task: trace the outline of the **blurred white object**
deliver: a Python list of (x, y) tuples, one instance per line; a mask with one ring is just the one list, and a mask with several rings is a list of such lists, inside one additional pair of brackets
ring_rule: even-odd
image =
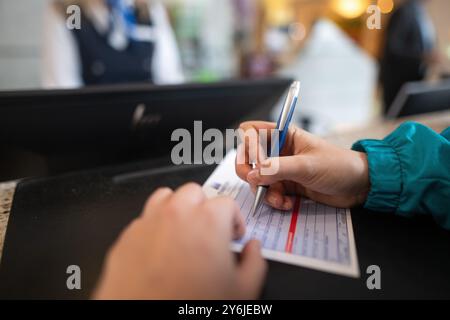
[[(333, 22), (326, 20), (319, 20), (315, 24), (300, 55), (294, 63), (281, 71), (280, 75), (300, 80), (302, 84), (298, 111), (294, 116), (294, 120), (297, 124), (301, 123), (300, 119), (308, 117), (311, 122), (310, 131), (323, 135), (339, 127), (347, 127), (358, 126), (368, 122), (373, 114), (374, 94), (376, 83), (377, 66), (374, 60), (367, 54)], [(274, 110), (273, 115), (277, 115), (280, 110)]]
[(221, 78), (231, 78), (237, 71), (237, 62), (234, 53), (234, 41), (233, 37), (234, 33), (234, 14), (231, 0), (209, 0), (206, 1), (201, 23), (200, 36), (200, 41), (202, 56), (203, 68), (212, 72)]

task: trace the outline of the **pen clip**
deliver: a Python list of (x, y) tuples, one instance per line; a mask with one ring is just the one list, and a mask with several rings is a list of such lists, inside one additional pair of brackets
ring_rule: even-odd
[(276, 128), (278, 131), (278, 141), (272, 141), (271, 149), (269, 153), (269, 157), (273, 155), (273, 150), (277, 150), (277, 156), (279, 155), (279, 151), (283, 148), (288, 131), (289, 127), (298, 98), (299, 88), (300, 84), (298, 81), (294, 81), (290, 88), (282, 109), (278, 120)]

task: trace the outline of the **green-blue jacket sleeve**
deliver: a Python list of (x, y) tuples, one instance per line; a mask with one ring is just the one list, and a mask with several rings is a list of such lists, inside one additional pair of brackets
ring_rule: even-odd
[(450, 230), (450, 127), (440, 134), (423, 125), (412, 122), (405, 122), (383, 140), (362, 140), (355, 143), (351, 149), (367, 153), (369, 168), (369, 176), (371, 185), (369, 194), (364, 206), (369, 210), (392, 212), (405, 216), (411, 216), (415, 214), (431, 214), (442, 227)]

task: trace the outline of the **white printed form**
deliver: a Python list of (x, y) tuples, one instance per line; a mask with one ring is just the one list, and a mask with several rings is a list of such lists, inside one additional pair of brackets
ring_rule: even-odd
[(359, 277), (359, 269), (352, 226), (350, 211), (321, 204), (305, 198), (296, 197), (294, 207), (291, 212), (277, 210), (265, 204), (260, 207), (254, 217), (249, 214), (254, 200), (254, 195), (247, 184), (238, 177), (235, 172), (235, 162), (236, 152), (231, 150), (205, 183), (203, 187), (208, 197), (224, 195), (233, 197), (240, 207), (246, 223), (246, 233), (244, 237), (231, 245), (234, 250), (239, 251), (248, 240), (254, 238), (260, 240), (263, 248), (263, 255), (268, 259), (352, 277)]

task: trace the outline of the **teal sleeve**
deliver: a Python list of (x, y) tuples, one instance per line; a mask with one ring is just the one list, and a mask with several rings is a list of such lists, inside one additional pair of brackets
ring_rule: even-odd
[(450, 127), (440, 135), (427, 127), (413, 122), (405, 122), (393, 132), (383, 140), (365, 140), (357, 141), (351, 149), (367, 153), (369, 168), (369, 176), (371, 185), (369, 194), (364, 206), (368, 209), (375, 211), (393, 212), (403, 216), (412, 216), (416, 214), (431, 214), (442, 227), (450, 230)]

